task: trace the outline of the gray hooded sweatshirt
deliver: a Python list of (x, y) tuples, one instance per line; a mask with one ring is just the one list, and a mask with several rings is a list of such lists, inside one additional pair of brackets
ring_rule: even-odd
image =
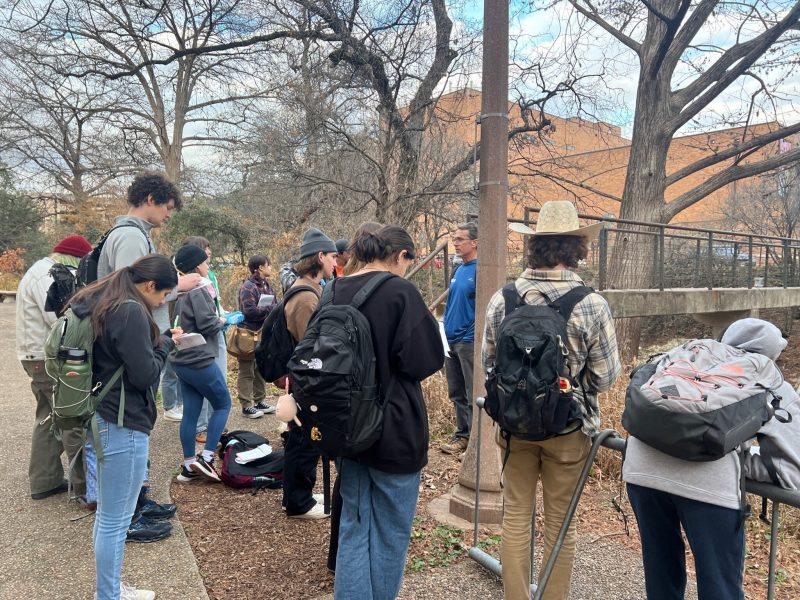
[[(740, 461), (735, 451), (718, 460), (707, 462), (684, 461), (661, 452), (630, 436), (628, 440), (625, 460), (623, 466), (623, 480), (629, 483), (662, 491), (714, 505), (737, 510), (741, 508), (739, 487), (740, 477)], [(765, 355), (775, 361), (787, 344), (777, 327), (766, 321), (749, 318), (736, 321), (727, 329), (721, 341), (731, 346)], [(791, 398), (797, 403), (797, 395), (792, 387), (785, 381), (775, 392), (786, 399)], [(778, 422), (773, 419), (763, 427), (767, 428)]]

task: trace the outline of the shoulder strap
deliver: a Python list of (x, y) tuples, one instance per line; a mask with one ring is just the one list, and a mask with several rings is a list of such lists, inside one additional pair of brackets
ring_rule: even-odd
[(588, 295), (594, 292), (593, 288), (586, 286), (578, 286), (572, 289), (555, 301), (548, 305), (559, 311), (563, 318), (568, 321), (575, 306)]
[(355, 295), (351, 303), (354, 308), (359, 309), (363, 304), (378, 287), (387, 280), (397, 276), (388, 272), (381, 272), (370, 279)]
[(289, 299), (290, 299), (295, 295), (303, 291), (311, 291), (319, 298), (319, 294), (316, 289), (308, 285), (300, 285), (291, 287), (286, 293), (282, 301), (285, 306)]
[(334, 293), (334, 285), (337, 280), (338, 279), (334, 279), (324, 287), (322, 295), (319, 304), (319, 308), (333, 303)]
[(154, 247), (150, 238), (142, 227), (135, 223), (131, 222), (125, 222), (127, 223), (116, 224), (106, 231), (95, 248), (100, 252), (106, 242), (109, 235), (114, 231), (120, 228), (127, 227), (135, 227), (142, 233), (146, 240), (148, 248), (151, 252), (154, 251)]
[(524, 301), (517, 291), (515, 283), (513, 282), (503, 287), (501, 291), (505, 302), (505, 315), (508, 315), (521, 305)]

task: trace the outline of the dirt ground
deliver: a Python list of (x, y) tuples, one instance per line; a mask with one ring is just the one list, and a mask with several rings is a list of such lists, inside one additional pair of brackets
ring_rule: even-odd
[[(326, 568), (330, 524), (328, 520), (312, 521), (287, 519), (281, 511), (281, 490), (262, 490), (257, 493), (204, 483), (172, 484), (172, 494), (195, 554), (210, 597), (214, 600), (263, 600), (266, 588), (270, 598), (276, 600), (320, 597), (333, 591), (333, 577)], [(427, 502), (449, 490), (457, 482), (459, 463), (456, 458), (441, 453), (438, 448), (447, 430), (446, 413), (438, 396), (432, 410), (430, 463), (423, 471), (420, 497), (407, 564), (407, 577), (436, 568), (446, 580), (447, 566), (466, 560), (472, 533), (439, 524), (424, 512)], [(636, 523), (619, 479), (619, 458), (609, 453), (601, 458), (585, 490), (578, 517), (580, 530), (593, 532), (597, 539), (608, 538), (639, 552)], [(778, 556), (777, 598), (800, 598), (800, 510), (783, 506)], [(745, 590), (748, 599), (766, 598), (770, 529), (756, 517), (761, 507), (760, 498), (750, 497), (754, 513), (747, 521), (747, 553), (745, 569)], [(242, 419), (235, 406), (228, 427), (258, 431), (279, 448), (278, 421), (271, 416), (256, 420)], [(780, 364), (787, 379), (795, 385), (800, 384), (800, 327), (796, 326), (788, 348), (781, 357)], [(620, 382), (604, 407), (606, 426), (618, 424), (625, 382)], [(482, 544), (485, 550), (496, 555), (500, 537), (486, 535)], [(317, 487), (321, 491), (321, 470)]]

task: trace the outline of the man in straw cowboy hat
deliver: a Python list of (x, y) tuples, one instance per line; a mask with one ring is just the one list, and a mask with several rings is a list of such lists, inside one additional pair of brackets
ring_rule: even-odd
[[(514, 436), (504, 437), (498, 428), (497, 442), (508, 453), (503, 475), (504, 515), (502, 529), (501, 559), (503, 566), (504, 598), (523, 600), (529, 599), (531, 524), (538, 481), (542, 482), (545, 516), (543, 565), (547, 562), (590, 447), (590, 436), (596, 432), (600, 422), (597, 394), (610, 388), (621, 371), (613, 319), (607, 302), (597, 293), (589, 293), (577, 302), (567, 322), (567, 361), (574, 380), (574, 402), (566, 428), (558, 434), (540, 441), (529, 441)], [(552, 201), (542, 205), (535, 231), (524, 225), (512, 223), (511, 230), (528, 236), (528, 267), (513, 284), (520, 300), (531, 305), (554, 303), (572, 289), (583, 285), (582, 279), (573, 271), (588, 254), (588, 243), (597, 236), (602, 224), (580, 227), (576, 209), (570, 201)], [(574, 523), (569, 530), (544, 595), (547, 600), (568, 598), (576, 543), (576, 531)], [(481, 363), (488, 374), (494, 368), (498, 328), (505, 315), (504, 293), (500, 290), (492, 296), (487, 308)]]

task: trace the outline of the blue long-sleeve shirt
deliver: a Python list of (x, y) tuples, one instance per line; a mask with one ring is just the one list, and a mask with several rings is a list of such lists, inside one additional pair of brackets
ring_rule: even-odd
[(449, 292), (444, 317), (444, 328), (448, 343), (474, 343), (476, 284), (477, 259), (473, 259), (456, 270), (450, 284)]

